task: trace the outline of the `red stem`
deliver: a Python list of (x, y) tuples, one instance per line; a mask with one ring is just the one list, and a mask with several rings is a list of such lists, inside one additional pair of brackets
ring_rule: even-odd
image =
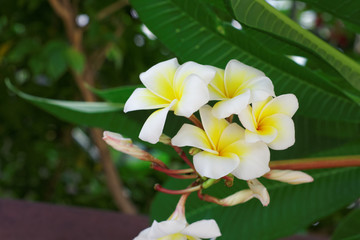
[(156, 165), (155, 165), (150, 166), (155, 170), (166, 173), (171, 174), (183, 174), (192, 173), (195, 171), (191, 168), (187, 169), (180, 169), (176, 170), (170, 169), (166, 169), (160, 166)]
[(159, 184), (155, 184), (154, 189), (161, 192), (169, 194), (183, 194), (181, 195), (188, 193), (195, 192), (193, 191), (198, 191), (201, 187), (201, 185), (199, 185), (192, 187), (180, 190), (173, 190), (164, 188)]
[(187, 157), (184, 151), (179, 147), (172, 145), (171, 145), (174, 149), (185, 162), (187, 164), (195, 171), (194, 165), (192, 163)]
[(200, 128), (203, 129), (203, 126), (200, 120), (199, 120), (194, 114), (190, 116), (189, 119), (190, 121), (194, 123), (194, 125), (195, 125)]
[(277, 161), (270, 161), (270, 169), (278, 169), (299, 170), (312, 169), (327, 168), (350, 167), (360, 166), (360, 155), (354, 155), (352, 156), (346, 156), (334, 157), (322, 158), (300, 159), (291, 160)]

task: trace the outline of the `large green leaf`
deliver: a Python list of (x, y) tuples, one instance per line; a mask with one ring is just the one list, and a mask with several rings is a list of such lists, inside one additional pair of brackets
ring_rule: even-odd
[(335, 240), (353, 240), (360, 239), (360, 230), (359, 232), (360, 226), (360, 209), (355, 209), (344, 218), (336, 229), (333, 235), (332, 239)]
[(299, 66), (286, 57), (276, 54), (260, 45), (245, 31), (238, 31), (229, 24), (222, 21), (213, 14), (202, 1), (161, 0), (157, 1), (133, 0), (132, 3), (144, 22), (158, 38), (182, 60), (191, 60), (220, 67), (224, 67), (230, 59), (238, 59), (247, 64), (262, 70), (273, 80), (277, 94), (292, 92), (299, 98), (300, 105), (299, 114), (316, 118), (356, 122), (360, 122), (360, 115), (359, 106), (340, 93), (323, 80), (319, 75), (309, 69)]
[[(257, 199), (253, 199), (247, 203), (231, 207), (222, 207), (218, 205), (201, 201), (197, 198), (196, 194), (192, 194), (186, 205), (186, 215), (189, 222), (196, 221), (202, 219), (214, 218), (219, 225), (223, 236), (219, 239), (254, 239), (259, 240), (264, 239), (277, 239), (294, 233), (317, 221), (321, 218), (345, 206), (360, 197), (360, 167), (355, 168), (342, 168), (326, 170), (317, 170), (307, 171), (314, 177), (314, 182), (309, 184), (304, 184), (295, 186), (264, 179), (260, 181), (267, 187), (271, 199), (268, 207), (263, 207)], [(173, 211), (179, 197), (177, 196), (159, 193), (156, 197), (152, 207), (152, 217), (158, 221), (167, 219)], [(224, 197), (234, 192), (246, 187), (243, 181), (236, 181), (232, 188), (227, 188), (221, 183), (211, 187), (207, 193), (220, 197)], [(180, 189), (186, 187), (190, 182), (178, 180), (171, 180), (165, 187), (173, 189)]]
[[(263, 0), (230, 0), (230, 4), (236, 18), (240, 22), (254, 28), (259, 29), (268, 33), (279, 36), (308, 49), (309, 50), (313, 51), (326, 61), (338, 71), (352, 86), (358, 90), (360, 90), (360, 65), (323, 41), (308, 31), (302, 28), (297, 24), (267, 3)], [(349, 90), (349, 95), (354, 94), (359, 95), (359, 91), (355, 92)]]
[[(20, 91), (11, 84), (10, 81), (6, 81), (7, 87), (19, 96), (62, 120), (83, 126), (98, 127), (103, 129), (120, 133), (137, 141), (142, 125), (146, 118), (144, 114), (140, 115), (136, 113), (124, 115), (123, 110), (124, 104), (119, 104), (104, 102), (79, 102), (73, 101), (55, 100), (38, 97), (27, 94)], [(157, 144), (155, 147), (174, 156), (178, 155), (169, 147), (162, 144)], [(154, 145), (144, 142), (144, 144), (150, 147), (154, 147)]]

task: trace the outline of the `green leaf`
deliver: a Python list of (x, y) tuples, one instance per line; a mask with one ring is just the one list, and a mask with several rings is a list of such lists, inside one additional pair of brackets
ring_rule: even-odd
[(152, 1), (142, 0), (133, 0), (132, 3), (142, 20), (159, 39), (183, 61), (196, 61), (203, 64), (208, 64), (223, 68), (230, 59), (237, 59), (247, 64), (260, 69), (273, 80), (277, 95), (292, 92), (299, 98), (300, 107), (299, 114), (321, 119), (336, 120), (355, 122), (360, 122), (360, 116), (359, 105), (355, 104), (313, 71), (304, 67), (299, 66), (284, 56), (276, 54), (260, 45), (245, 31), (238, 31), (229, 24), (218, 19), (200, 0), (189, 1), (167, 0)]
[[(230, 0), (230, 4), (233, 9), (236, 19), (242, 23), (252, 27), (283, 38), (308, 49), (314, 52), (338, 71), (352, 86), (358, 90), (360, 90), (360, 65), (348, 57), (332, 47), (308, 31), (302, 28), (297, 24), (267, 3), (263, 0)], [(355, 94), (359, 95), (359, 91)]]
[[(27, 94), (20, 91), (12, 85), (10, 81), (6, 80), (5, 82), (8, 88), (22, 98), (30, 102), (40, 108), (62, 120), (83, 126), (98, 127), (110, 131), (117, 132), (136, 141), (143, 124), (148, 114), (143, 112), (137, 113), (123, 113), (123, 108), (124, 104), (101, 102), (81, 102), (73, 101), (55, 100), (38, 97)], [(176, 152), (169, 146), (159, 143), (155, 145), (145, 142), (142, 143), (151, 148), (156, 148), (173, 156), (177, 156)], [(170, 116), (170, 121), (174, 124), (167, 124), (164, 131), (173, 131), (180, 128), (183, 120), (171, 120), (174, 116)]]
[(138, 85), (133, 85), (131, 86), (124, 86), (116, 88), (101, 90), (89, 87), (93, 93), (94, 93), (103, 99), (109, 102), (120, 103), (126, 104), (125, 103), (135, 89), (144, 86)]
[(68, 64), (75, 72), (79, 74), (83, 72), (85, 64), (85, 58), (82, 53), (71, 47), (69, 47), (66, 51), (66, 57)]
[[(290, 235), (306, 227), (324, 217), (352, 202), (360, 196), (360, 167), (344, 168), (306, 171), (315, 179), (313, 183), (297, 185), (296, 186), (265, 179), (260, 180), (267, 188), (270, 195), (270, 203), (268, 207), (263, 207), (256, 198), (244, 204), (231, 207), (224, 207), (211, 203), (200, 201), (195, 194), (191, 195), (186, 204), (186, 215), (189, 223), (202, 219), (208, 219), (212, 218), (216, 220), (221, 230), (223, 236), (218, 239), (252, 239), (256, 240), (269, 239), (276, 239)], [(158, 193), (152, 206), (151, 212), (153, 218), (159, 221), (167, 219), (173, 211), (180, 196), (169, 195)], [(227, 188), (221, 183), (211, 187), (207, 193), (222, 198), (242, 189), (246, 188), (245, 181), (237, 180), (232, 188)], [(164, 187), (171, 189), (181, 189), (186, 187), (190, 182), (177, 179), (172, 179)]]
[(333, 235), (332, 240), (341, 240), (360, 239), (360, 231), (359, 233), (360, 225), (360, 209), (355, 209), (349, 213), (340, 223), (338, 227), (336, 229)]

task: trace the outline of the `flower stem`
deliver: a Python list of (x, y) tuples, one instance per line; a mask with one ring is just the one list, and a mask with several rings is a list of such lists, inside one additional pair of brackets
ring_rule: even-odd
[(164, 188), (159, 184), (155, 184), (154, 189), (161, 192), (169, 194), (184, 194), (189, 193), (200, 190), (201, 189), (201, 185), (199, 185), (180, 190), (173, 190)]
[(194, 114), (190, 116), (189, 119), (190, 121), (194, 123), (194, 125), (195, 125), (200, 128), (203, 129), (203, 126), (200, 120), (199, 120)]
[(195, 171), (194, 165), (192, 163), (187, 157), (184, 151), (179, 147), (172, 145), (171, 145), (178, 154), (185, 162), (187, 164)]
[(182, 174), (193, 173), (194, 171), (194, 170), (190, 168), (188, 169), (179, 169), (175, 170), (171, 169), (166, 169), (161, 167), (157, 165), (152, 165), (151, 167), (155, 170), (166, 173), (173, 174)]
[(289, 160), (277, 161), (270, 161), (270, 169), (279, 169), (300, 170), (311, 169), (328, 168), (345, 167), (349, 167), (360, 166), (360, 155), (353, 155), (351, 156), (326, 157), (318, 158), (309, 158)]

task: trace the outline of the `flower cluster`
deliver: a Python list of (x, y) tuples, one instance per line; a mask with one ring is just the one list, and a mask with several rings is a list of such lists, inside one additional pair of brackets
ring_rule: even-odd
[[(268, 206), (270, 199), (266, 189), (257, 178), (264, 177), (293, 184), (298, 184), (312, 181), (312, 177), (300, 171), (282, 170), (270, 170), (269, 166), (270, 156), (270, 149), (277, 150), (283, 150), (293, 145), (295, 141), (295, 131), (292, 117), (298, 109), (298, 101), (294, 94), (286, 94), (275, 97), (274, 87), (271, 80), (262, 72), (252, 67), (235, 60), (229, 61), (224, 70), (188, 61), (180, 66), (176, 58), (157, 64), (139, 76), (145, 88), (139, 88), (134, 91), (124, 106), (124, 112), (149, 109), (157, 109), (147, 119), (140, 132), (139, 139), (155, 144), (160, 141), (173, 147), (184, 161), (189, 165), (190, 169), (171, 170), (163, 163), (148, 153), (133, 145), (130, 139), (125, 139), (121, 135), (108, 132), (104, 132), (104, 140), (114, 148), (143, 160), (152, 162), (152, 168), (177, 178), (193, 178), (197, 180), (185, 190), (168, 190), (156, 184), (155, 189), (166, 193), (182, 195), (176, 210), (169, 220), (159, 223), (155, 221), (151, 227), (143, 231), (136, 239), (199, 239), (219, 236), (220, 232), (214, 220), (201, 221), (188, 225), (185, 219), (184, 206), (186, 198), (190, 192), (197, 191), (200, 198), (206, 201), (212, 202), (225, 206), (230, 206), (248, 201), (252, 198), (258, 198), (264, 206)], [(231, 187), (235, 177), (247, 181), (249, 188), (241, 190), (223, 199), (204, 194), (202, 190), (223, 179), (227, 186)], [(194, 124), (184, 124), (172, 139), (162, 134), (169, 111), (173, 111), (175, 115), (187, 118)], [(193, 157), (192, 162), (181, 148), (186, 146), (191, 147), (190, 152)], [(214, 231), (206, 230), (205, 224), (211, 225)], [(194, 113), (199, 112), (200, 120)]]

